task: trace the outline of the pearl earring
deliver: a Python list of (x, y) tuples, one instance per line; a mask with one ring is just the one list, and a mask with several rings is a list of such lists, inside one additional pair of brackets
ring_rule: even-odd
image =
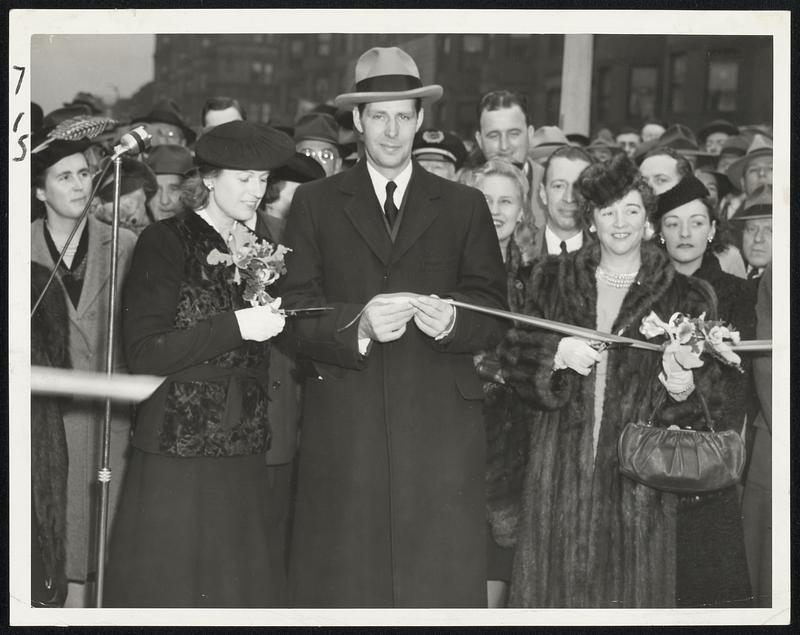
[(205, 183), (204, 182), (205, 187), (210, 191), (212, 191), (214, 188), (213, 184)]
[(660, 243), (663, 245), (665, 244), (665, 240), (662, 234), (659, 238), (660, 239)]
[(713, 239), (713, 236), (710, 236), (707, 240), (709, 244), (712, 243)]
[(591, 233), (595, 233), (596, 231), (596, 227), (593, 225), (589, 227), (589, 232)]

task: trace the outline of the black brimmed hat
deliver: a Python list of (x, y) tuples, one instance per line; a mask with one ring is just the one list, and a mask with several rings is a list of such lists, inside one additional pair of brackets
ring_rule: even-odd
[(152, 149), (147, 158), (146, 163), (155, 174), (174, 174), (183, 176), (194, 167), (193, 158), (191, 152), (182, 146), (176, 145), (160, 145)]
[(271, 172), (269, 178), (270, 182), (289, 181), (299, 183), (304, 183), (326, 177), (325, 170), (318, 161), (311, 157), (307, 156), (302, 153), (296, 152), (288, 161), (287, 163)]
[(304, 115), (296, 122), (294, 130), (294, 139), (296, 143), (306, 140), (315, 140), (325, 142), (337, 146), (339, 141), (339, 127), (334, 116), (323, 112), (312, 112)]
[(295, 144), (291, 137), (284, 133), (266, 125), (244, 121), (231, 121), (215, 127), (200, 138), (195, 147), (195, 156), (197, 161), (219, 168), (238, 170), (272, 170), (286, 164), (295, 153)]
[(723, 132), (730, 136), (734, 136), (739, 134), (739, 128), (727, 120), (719, 119), (711, 122), (698, 130), (697, 137), (698, 141), (702, 144), (706, 141), (707, 137), (713, 133), (718, 132)]
[[(132, 157), (121, 156), (121, 165), (120, 196), (130, 193), (142, 188), (148, 202), (158, 190), (158, 183), (154, 173), (147, 165)], [(113, 201), (114, 191), (114, 172), (112, 168), (105, 175), (98, 191), (98, 196), (101, 201), (108, 202)], [(98, 175), (102, 174), (102, 170)]]
[(155, 104), (150, 112), (145, 115), (133, 118), (131, 124), (142, 123), (164, 123), (176, 126), (182, 130), (186, 140), (187, 144), (193, 143), (197, 137), (195, 131), (185, 123), (179, 108), (174, 101), (167, 99), (163, 99)]
[(411, 155), (417, 159), (448, 161), (454, 164), (456, 169), (460, 168), (467, 154), (463, 142), (455, 135), (445, 131), (436, 129), (428, 129), (417, 133), (414, 138)]
[[(40, 176), (46, 169), (54, 165), (62, 159), (75, 154), (82, 153), (90, 147), (91, 141), (87, 139), (82, 139), (74, 141), (58, 140), (53, 140), (43, 149), (31, 154), (31, 175), (33, 180)], [(31, 141), (31, 147), (35, 148), (46, 140), (48, 133), (53, 130), (53, 125), (34, 131)]]

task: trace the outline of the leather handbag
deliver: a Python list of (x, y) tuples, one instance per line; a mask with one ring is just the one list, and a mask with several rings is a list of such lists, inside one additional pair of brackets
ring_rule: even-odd
[(654, 414), (663, 402), (666, 392), (662, 392), (648, 421), (627, 423), (618, 441), (619, 468), (624, 475), (649, 487), (670, 492), (691, 494), (707, 492), (725, 488), (739, 481), (744, 468), (746, 455), (744, 443), (740, 434), (733, 430), (716, 432), (705, 400), (701, 394), (697, 393), (703, 408), (708, 430), (670, 429), (653, 425)]

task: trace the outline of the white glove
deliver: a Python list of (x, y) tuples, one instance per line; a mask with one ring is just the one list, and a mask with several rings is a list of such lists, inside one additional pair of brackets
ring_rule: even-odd
[(554, 358), (554, 370), (560, 370), (566, 368), (570, 368), (582, 375), (589, 375), (594, 364), (600, 360), (600, 353), (589, 345), (588, 341), (584, 339), (576, 337), (564, 337), (559, 342), (558, 349)]
[(693, 374), (691, 369), (685, 369), (676, 358), (675, 350), (677, 345), (670, 345), (666, 348), (662, 357), (662, 370), (659, 374), (658, 379), (673, 398), (677, 401), (685, 401), (693, 391), (694, 387)]
[(236, 310), (235, 314), (242, 339), (261, 342), (276, 336), (283, 330), (285, 323), (285, 317), (277, 311), (280, 304), (280, 297), (270, 305), (260, 306)]

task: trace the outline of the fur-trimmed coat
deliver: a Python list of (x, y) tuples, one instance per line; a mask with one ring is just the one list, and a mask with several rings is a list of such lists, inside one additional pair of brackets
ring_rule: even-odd
[[(628, 422), (647, 419), (660, 386), (656, 378), (661, 366), (661, 355), (645, 350), (625, 348), (609, 349), (603, 413), (595, 457), (593, 451), (595, 372), (585, 378), (570, 369), (553, 371), (553, 359), (562, 335), (528, 327), (511, 329), (499, 349), (504, 376), (521, 401), (516, 414), (530, 421), (530, 437), (521, 501), (489, 509), (492, 529), (499, 544), (516, 544), (509, 600), (509, 606), (544, 607), (669, 607), (675, 605), (676, 496), (635, 483), (618, 473), (617, 443), (621, 430)], [(598, 244), (592, 244), (565, 256), (548, 258), (536, 264), (528, 285), (525, 313), (592, 329), (596, 328), (597, 310), (596, 270), (601, 252)], [(713, 294), (706, 283), (674, 273), (664, 253), (653, 245), (643, 244), (640, 274), (626, 296), (611, 332), (642, 340), (640, 322), (652, 309), (665, 320), (677, 309), (695, 317), (704, 311), (713, 318)], [(682, 426), (701, 427), (702, 409), (695, 395), (680, 405), (668, 399), (655, 420), (664, 423), (680, 422)], [(714, 418), (718, 418), (722, 396), (713, 389), (721, 374), (716, 364), (708, 362), (694, 373), (697, 390), (704, 394)]]

